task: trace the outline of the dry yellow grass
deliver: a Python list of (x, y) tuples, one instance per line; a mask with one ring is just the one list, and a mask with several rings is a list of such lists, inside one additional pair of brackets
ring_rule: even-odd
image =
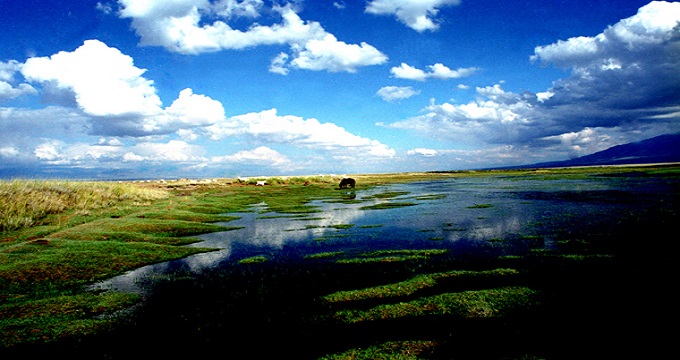
[(104, 208), (124, 202), (134, 205), (140, 205), (150, 201), (168, 197), (169, 193), (165, 190), (156, 188), (142, 187), (132, 183), (104, 182), (87, 182), (63, 180), (28, 180), (17, 179), (6, 181), (0, 181), (0, 231), (10, 231), (38, 225), (49, 215), (58, 214), (68, 210), (87, 211)]

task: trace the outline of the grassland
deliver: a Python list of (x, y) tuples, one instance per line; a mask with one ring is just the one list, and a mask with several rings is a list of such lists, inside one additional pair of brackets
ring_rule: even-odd
[[(602, 295), (614, 285), (608, 284), (599, 290), (597, 281), (613, 281), (610, 265), (621, 261), (621, 250), (613, 256), (577, 252), (598, 245), (583, 239), (565, 239), (557, 244), (568, 252), (534, 251), (521, 258), (500, 258), (485, 264), (460, 264), (442, 251), (407, 250), (363, 253), (323, 252), (308, 255), (304, 264), (282, 264), (262, 255), (239, 260), (232, 269), (209, 275), (207, 282), (225, 287), (211, 290), (177, 281), (180, 290), (169, 290), (176, 301), (203, 307), (218, 318), (233, 307), (243, 333), (272, 331), (257, 326), (277, 319), (284, 327), (274, 329), (286, 334), (288, 325), (308, 335), (306, 356), (326, 359), (431, 358), (456, 353), (454, 334), (464, 341), (482, 345), (484, 341), (465, 333), (491, 329), (491, 334), (509, 337), (501, 343), (522, 339), (509, 352), (484, 350), (517, 358), (545, 358), (547, 344), (535, 344), (536, 353), (526, 353), (527, 338), (536, 335), (547, 306), (561, 306), (580, 297), (584, 291), (579, 281), (587, 282), (587, 290)], [(49, 352), (75, 342), (124, 329), (131, 331), (120, 312), (143, 300), (136, 295), (111, 292), (87, 292), (84, 286), (140, 267), (215, 249), (180, 246), (197, 241), (193, 236), (210, 232), (234, 230), (227, 224), (236, 217), (228, 214), (253, 210), (249, 205), (258, 204), (264, 218), (270, 212), (293, 216), (312, 214), (318, 211), (309, 201), (319, 199), (330, 202), (350, 201), (337, 187), (340, 177), (297, 177), (248, 179), (215, 179), (207, 181), (99, 182), (56, 180), (0, 180), (0, 350), (18, 354), (38, 346)], [(531, 177), (544, 180), (598, 176), (654, 176), (676, 181), (680, 176), (680, 166), (621, 167), (353, 175), (360, 190), (383, 184), (477, 176)], [(645, 227), (634, 232), (656, 237), (678, 217), (674, 194), (670, 195), (667, 208), (653, 214), (632, 214), (626, 229), (637, 221)], [(161, 323), (176, 318), (192, 318), (159, 301), (147, 317)], [(382, 208), (411, 205), (390, 200), (405, 193), (381, 193), (374, 198), (386, 200)], [(164, 332), (160, 337), (169, 343), (204, 344)], [(280, 334), (279, 351), (292, 350), (291, 337)], [(640, 268), (626, 270), (632, 284), (640, 284)], [(585, 302), (579, 305), (578, 310), (595, 317), (599, 313)], [(637, 264), (654, 263), (646, 251), (635, 255), (645, 260)], [(429, 329), (447, 328), (450, 334), (442, 338)], [(336, 340), (359, 336), (365, 340), (350, 342)], [(554, 284), (543, 283), (548, 274), (555, 277)], [(591, 306), (602, 306), (606, 302), (598, 297)], [(219, 306), (201, 300), (220, 298)], [(267, 179), (268, 186), (255, 186), (256, 181)], [(624, 293), (616, 292), (604, 298), (611, 300)], [(338, 230), (352, 228), (352, 224), (337, 225)], [(633, 251), (625, 250), (623, 257), (627, 262)], [(392, 339), (400, 328), (401, 339)], [(222, 329), (212, 336), (226, 335)], [(492, 204), (476, 204), (481, 209)]]

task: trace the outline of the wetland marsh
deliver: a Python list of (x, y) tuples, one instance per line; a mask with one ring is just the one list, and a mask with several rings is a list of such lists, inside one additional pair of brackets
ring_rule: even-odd
[[(168, 193), (142, 206), (138, 205), (64, 227), (49, 224), (3, 233), (2, 251), (3, 301), (1, 307), (4, 348), (12, 355), (59, 353), (84, 358), (192, 357), (218, 353), (222, 358), (373, 359), (538, 359), (609, 358), (624, 354), (651, 355), (663, 349), (668, 338), (657, 326), (661, 320), (654, 310), (669, 304), (673, 267), (668, 247), (678, 218), (679, 166), (646, 166), (642, 167), (434, 173), (415, 176), (358, 176), (354, 191), (338, 190), (336, 180), (313, 182), (309, 187), (289, 180), (262, 187), (234, 184), (160, 186)], [(156, 246), (172, 259), (150, 258), (77, 281), (54, 280), (57, 285), (25, 277), (41, 272), (26, 265), (30, 251), (44, 251), (45, 247), (73, 247), (55, 257), (75, 257), (83, 243), (109, 244), (105, 254), (125, 257), (127, 246)], [(72, 326), (60, 331), (39, 329), (25, 314), (27, 308), (46, 318), (59, 311), (44, 303), (73, 303), (76, 297), (112, 299), (110, 305), (73, 306), (59, 315)], [(32, 270), (20, 280), (10, 281), (16, 267)]]

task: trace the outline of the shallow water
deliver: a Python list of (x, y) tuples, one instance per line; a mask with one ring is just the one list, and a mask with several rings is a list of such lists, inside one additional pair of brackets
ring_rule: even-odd
[[(221, 250), (191, 256), (178, 260), (146, 266), (92, 286), (99, 289), (150, 294), (156, 282), (179, 274), (199, 274), (206, 270), (232, 265), (237, 261), (251, 256), (286, 257), (295, 262), (307, 254), (330, 251), (367, 251), (381, 249), (405, 249), (438, 248), (449, 249), (457, 259), (471, 259), (523, 254), (533, 248), (551, 248), (555, 241), (567, 236), (577, 238), (581, 227), (590, 231), (595, 227), (615, 227), (617, 217), (630, 208), (640, 209), (668, 201), (667, 197), (677, 195), (677, 189), (657, 178), (592, 177), (588, 178), (551, 180), (528, 177), (493, 177), (469, 178), (387, 185), (365, 190), (358, 188), (353, 203), (332, 203), (319, 200), (311, 202), (322, 211), (301, 217), (265, 212), (265, 204), (254, 205), (251, 212), (229, 214), (241, 217), (224, 225), (244, 227), (236, 230), (199, 235), (202, 241), (188, 246), (217, 248)], [(413, 203), (417, 205), (377, 210), (364, 210), (360, 208), (382, 202)], [(387, 192), (404, 192), (390, 199), (372, 197)]]

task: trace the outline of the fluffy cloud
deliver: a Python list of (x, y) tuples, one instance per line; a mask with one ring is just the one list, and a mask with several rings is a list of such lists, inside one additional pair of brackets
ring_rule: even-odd
[(203, 147), (189, 144), (183, 141), (173, 140), (164, 143), (152, 142), (143, 142), (130, 146), (126, 146), (116, 139), (102, 140), (97, 144), (79, 143), (67, 143), (60, 140), (50, 139), (38, 145), (33, 152), (36, 159), (51, 165), (65, 165), (85, 167), (100, 166), (107, 162), (118, 164), (126, 162), (167, 163), (181, 163), (206, 161)]
[[(140, 44), (146, 46), (162, 46), (170, 51), (185, 54), (196, 54), (213, 51), (242, 49), (265, 45), (289, 45), (294, 58), (287, 64), (288, 54), (275, 56), (269, 71), (285, 75), (289, 72), (286, 66), (300, 69), (355, 72), (357, 67), (386, 63), (387, 57), (375, 48), (365, 43), (359, 45), (344, 43), (325, 31), (318, 22), (301, 20), (292, 5), (280, 6), (276, 5), (270, 10), (280, 16), (282, 22), (267, 26), (254, 23), (244, 31), (230, 26), (226, 21), (235, 18), (258, 18), (264, 5), (262, 0), (238, 1), (231, 0), (212, 3), (208, 1), (191, 1), (179, 0), (175, 1), (153, 0), (141, 2), (130, 0), (119, 0), (121, 18), (132, 18), (132, 26), (141, 39)], [(203, 24), (207, 19), (220, 19), (208, 24)]]
[(422, 148), (418, 148), (410, 150), (406, 153), (409, 155), (418, 155), (430, 157), (428, 156), (434, 156), (438, 154), (437, 150)]
[(337, 153), (358, 155), (370, 157), (387, 158), (393, 157), (396, 152), (380, 142), (357, 136), (348, 132), (343, 128), (331, 123), (321, 123), (316, 119), (304, 119), (300, 117), (288, 115), (284, 116), (278, 116), (275, 108), (265, 111), (235, 116), (206, 128), (211, 139), (218, 140), (229, 137), (240, 136), (247, 136), (253, 140), (268, 143), (288, 144), (296, 147), (309, 148)]
[(220, 156), (211, 158), (211, 162), (216, 163), (241, 163), (252, 164), (254, 163), (262, 165), (268, 165), (276, 167), (289, 166), (291, 162), (287, 157), (276, 151), (265, 146), (261, 146), (251, 150), (240, 151), (232, 155)]
[(426, 114), (394, 123), (388, 127), (413, 130), (427, 134), (432, 137), (448, 141), (465, 142), (475, 144), (480, 144), (484, 142), (501, 143), (511, 143), (520, 140), (518, 136), (521, 129), (528, 128), (535, 122), (534, 103), (530, 97), (524, 97), (510, 92), (506, 92), (498, 85), (491, 87), (477, 88), (478, 97), (476, 101), (465, 104), (453, 104), (449, 103), (433, 104), (425, 108)]
[(432, 19), (438, 15), (439, 8), (446, 6), (454, 6), (460, 4), (460, 0), (373, 0), (368, 3), (365, 12), (378, 15), (392, 15), (396, 16), (398, 20), (407, 26), (419, 32), (430, 30), (437, 30), (440, 26)]
[(15, 98), (24, 95), (36, 94), (37, 90), (27, 83), (23, 83), (13, 86), (15, 73), (19, 72), (22, 66), (23, 65), (15, 60), (11, 60), (7, 62), (0, 62), (0, 100)]
[(407, 157), (409, 162), (413, 167), (427, 169), (435, 169), (445, 164), (444, 169), (459, 168), (466, 168), (479, 166), (480, 162), (485, 164), (489, 167), (515, 165), (522, 165), (547, 161), (563, 153), (562, 149), (555, 151), (549, 149), (539, 152), (534, 151), (528, 146), (501, 145), (487, 148), (470, 150), (460, 149), (437, 149), (439, 150), (419, 148), (407, 151)]
[(141, 161), (158, 161), (162, 162), (166, 161), (173, 162), (188, 162), (205, 161), (203, 148), (199, 146), (189, 144), (183, 141), (177, 140), (172, 140), (166, 143), (153, 143), (149, 142), (141, 143), (131, 147), (124, 155), (128, 160)]
[(466, 68), (460, 68), (456, 70), (453, 70), (440, 63), (428, 66), (429, 71), (427, 72), (404, 63), (397, 67), (394, 67), (390, 70), (394, 77), (419, 81), (424, 81), (429, 78), (442, 79), (442, 80), (460, 78), (470, 76), (479, 70), (474, 67)]
[[(414, 130), (435, 138), (460, 143), (485, 144), (514, 144), (513, 151), (528, 147), (548, 153), (559, 148), (576, 157), (612, 146), (680, 130), (678, 111), (680, 97), (680, 3), (653, 2), (641, 8), (635, 16), (622, 20), (594, 37), (577, 37), (536, 48), (532, 60), (547, 65), (551, 64), (571, 70), (571, 76), (554, 82), (552, 87), (543, 92), (535, 93), (526, 92), (519, 94), (503, 90), (500, 85), (477, 88), (477, 100), (464, 104), (447, 103), (433, 104), (425, 108), (425, 114), (388, 125), (394, 128)], [(395, 74), (422, 80), (426, 73), (402, 63)], [(634, 127), (638, 131), (626, 131)]]
[(359, 45), (353, 44), (348, 44), (338, 41), (332, 34), (326, 34), (323, 39), (314, 39), (306, 42), (301, 50), (295, 50), (298, 47), (294, 47), (296, 54), (295, 59), (291, 60), (291, 65), (296, 68), (311, 70), (327, 70), (333, 72), (356, 72), (356, 68), (362, 66), (378, 65), (387, 62), (387, 57), (375, 48), (367, 43), (363, 42)]
[(411, 87), (385, 86), (378, 90), (376, 94), (384, 100), (387, 101), (394, 101), (409, 98), (416, 95), (420, 94), (420, 91), (416, 90)]
[(577, 37), (544, 46), (537, 46), (531, 60), (547, 65), (552, 64), (560, 68), (571, 69), (573, 76), (555, 83), (550, 92), (554, 94), (547, 102), (554, 105), (578, 102), (595, 104), (600, 108), (641, 108), (651, 106), (670, 106), (678, 104), (678, 90), (680, 86), (680, 39), (680, 3), (655, 1), (641, 8), (635, 16), (622, 20), (593, 37)]
[(132, 136), (141, 136), (172, 133), (181, 128), (206, 125), (218, 121), (224, 117), (224, 109), (220, 103), (205, 96), (195, 94), (189, 89), (183, 90), (171, 106), (164, 109), (152, 81), (143, 77), (145, 70), (134, 66), (132, 58), (97, 40), (89, 40), (72, 52), (60, 52), (49, 57), (29, 58), (22, 67), (22, 72), (28, 81), (43, 83), (56, 99), (71, 98), (84, 114), (92, 117), (92, 133), (99, 135)]
[(118, 49), (112, 48), (97, 40), (89, 40), (72, 52), (63, 51), (49, 57), (29, 58), (24, 65), (22, 73), (29, 81), (40, 82), (54, 82), (59, 89), (72, 92), (78, 105), (86, 114), (96, 116), (113, 116), (133, 113), (145, 116), (153, 116), (160, 113), (161, 100), (157, 95), (152, 81), (145, 79), (142, 75), (145, 71), (134, 66), (132, 58), (121, 53)]

